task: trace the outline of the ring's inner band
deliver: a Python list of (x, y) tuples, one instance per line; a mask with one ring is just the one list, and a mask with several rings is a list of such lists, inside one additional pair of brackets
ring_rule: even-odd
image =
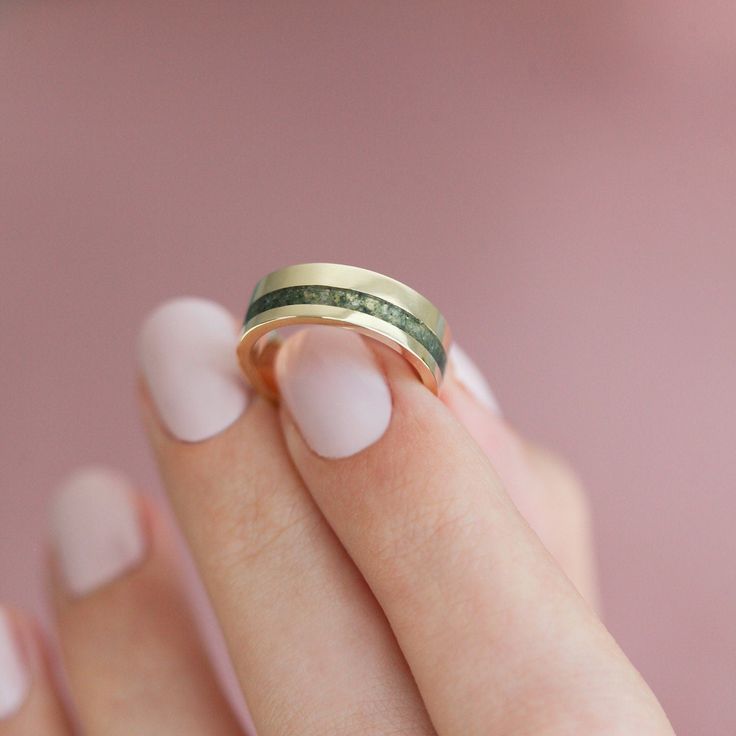
[(320, 305), (337, 307), (364, 313), (380, 319), (410, 335), (426, 349), (435, 361), (441, 373), (444, 374), (447, 358), (445, 349), (437, 335), (423, 322), (406, 310), (382, 298), (357, 290), (339, 287), (318, 285), (300, 285), (281, 288), (264, 294), (249, 305), (245, 320), (245, 324), (258, 315), (270, 309), (295, 305)]

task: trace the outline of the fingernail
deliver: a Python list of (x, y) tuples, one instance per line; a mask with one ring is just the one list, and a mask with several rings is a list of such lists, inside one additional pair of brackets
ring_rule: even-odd
[(22, 706), (28, 694), (30, 686), (30, 675), (23, 656), (18, 636), (9, 616), (4, 610), (0, 610), (0, 720), (8, 718), (15, 714)]
[(457, 381), (482, 405), (496, 415), (501, 416), (500, 407), (484, 376), (476, 365), (465, 352), (454, 342), (449, 351), (449, 363), (452, 373)]
[(163, 423), (176, 438), (190, 442), (202, 441), (223, 431), (241, 416), (248, 404), (248, 391), (239, 367), (236, 353), (238, 326), (231, 314), (220, 305), (205, 299), (186, 297), (166, 302), (151, 313), (142, 325), (138, 345), (139, 361), (155, 406)]
[(383, 435), (390, 422), (392, 406), (389, 388), (372, 352), (360, 335), (343, 328), (319, 326), (305, 329), (288, 338), (280, 350), (276, 363), (276, 373), (282, 397), (308, 445), (319, 455), (329, 458), (340, 458), (352, 455), (370, 446)]
[(129, 482), (121, 475), (104, 467), (90, 466), (77, 471), (67, 478), (59, 490), (52, 506), (50, 523), (52, 539), (66, 587), (74, 595), (84, 595), (128, 572), (142, 561), (145, 555), (146, 543), (133, 493)]

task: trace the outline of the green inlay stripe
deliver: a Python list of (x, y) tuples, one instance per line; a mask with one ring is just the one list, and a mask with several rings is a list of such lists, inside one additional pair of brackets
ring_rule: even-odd
[(440, 340), (428, 326), (404, 309), (383, 299), (361, 291), (337, 287), (317, 285), (301, 285), (282, 288), (266, 293), (250, 304), (245, 319), (246, 323), (254, 317), (268, 310), (280, 307), (294, 305), (319, 305), (334, 306), (364, 313), (378, 318), (400, 329), (412, 337), (425, 347), (435, 360), (441, 372), (445, 371), (446, 353)]

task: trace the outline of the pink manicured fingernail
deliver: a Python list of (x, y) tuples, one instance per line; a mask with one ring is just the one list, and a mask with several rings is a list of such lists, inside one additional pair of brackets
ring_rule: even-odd
[(347, 457), (368, 447), (382, 436), (389, 425), (392, 408), (391, 395), (383, 374), (370, 349), (359, 335), (343, 328), (320, 326), (305, 329), (288, 338), (278, 354), (276, 372), (282, 397), (308, 445), (319, 455), (330, 458)]
[(139, 337), (138, 348), (140, 364), (153, 400), (163, 422), (174, 436), (183, 441), (198, 442), (218, 434), (240, 417), (248, 404), (248, 391), (239, 367), (236, 354), (238, 325), (230, 313), (218, 304), (204, 299), (188, 297), (165, 302), (144, 321)]
[(456, 343), (450, 347), (449, 360), (450, 369), (456, 380), (481, 404), (497, 415), (501, 416), (500, 407), (486, 380), (477, 366), (470, 358)]
[(8, 718), (17, 712), (23, 704), (27, 696), (30, 686), (30, 675), (22, 653), (20, 643), (9, 616), (5, 611), (0, 610), (0, 720)]
[(84, 595), (124, 574), (142, 561), (146, 552), (146, 543), (133, 493), (129, 482), (121, 475), (104, 467), (90, 466), (76, 471), (61, 485), (51, 510), (51, 534), (66, 586), (73, 595)]

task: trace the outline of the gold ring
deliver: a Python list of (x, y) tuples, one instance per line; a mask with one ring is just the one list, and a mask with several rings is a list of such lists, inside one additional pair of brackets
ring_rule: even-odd
[(328, 324), (350, 329), (378, 340), (401, 354), (415, 369), (423, 383), (434, 393), (438, 393), (445, 370), (451, 338), (449, 327), (439, 310), (421, 294), (397, 280), (363, 268), (329, 263), (313, 263), (289, 266), (270, 273), (258, 282), (251, 297), (241, 332), (237, 352), (242, 369), (255, 389), (273, 401), (279, 397), (274, 372), (274, 359), (282, 341), (276, 330), (300, 324)]

